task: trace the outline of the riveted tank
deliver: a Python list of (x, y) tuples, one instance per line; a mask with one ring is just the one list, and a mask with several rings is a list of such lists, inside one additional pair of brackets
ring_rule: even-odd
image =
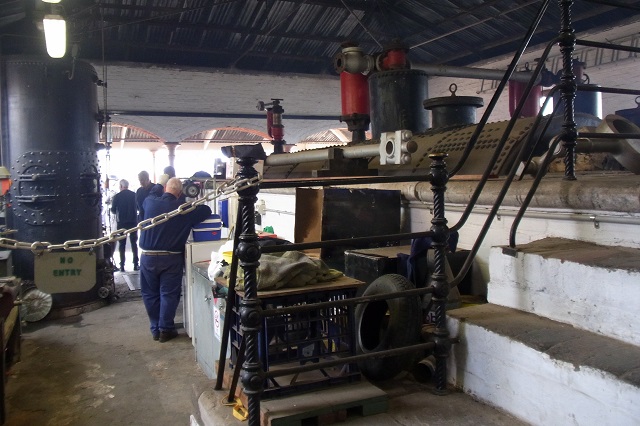
[[(10, 171), (12, 183), (7, 197), (7, 227), (16, 231), (9, 237), (22, 242), (46, 242), (58, 244), (71, 240), (86, 240), (102, 237), (100, 175), (97, 155), (98, 139), (97, 75), (93, 67), (87, 62), (28, 57), (4, 57), (1, 63), (2, 97), (3, 104), (1, 120), (3, 130), (1, 161)], [(101, 246), (89, 251), (97, 268), (95, 283), (79, 293), (67, 290), (52, 294), (52, 317), (56, 311), (86, 306), (103, 298), (104, 272), (104, 251)], [(29, 250), (13, 250), (14, 274), (26, 281), (34, 280), (35, 254)]]

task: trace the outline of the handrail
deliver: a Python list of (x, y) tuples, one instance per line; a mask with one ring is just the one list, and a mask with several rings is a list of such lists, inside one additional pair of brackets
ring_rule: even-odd
[(629, 89), (610, 87), (599, 87), (591, 85), (585, 85), (579, 84), (581, 85), (577, 85), (577, 90), (587, 92), (599, 92), (617, 94), (640, 95), (640, 90), (634, 89)]
[[(468, 254), (463, 265), (456, 276), (448, 285), (452, 288), (457, 286), (462, 280), (471, 267), (474, 259), (498, 211), (500, 206), (506, 195), (512, 183), (519, 168), (520, 161), (526, 156), (528, 156), (527, 151), (528, 147), (527, 144), (522, 144), (510, 171), (505, 180), (484, 223), (472, 248)], [(537, 144), (543, 138), (544, 131), (536, 143)], [(545, 56), (539, 63), (543, 63)], [(524, 94), (523, 99), (528, 95)]]
[(576, 39), (576, 45), (579, 45), (587, 47), (593, 47), (597, 48), (617, 50), (630, 52), (635, 53), (640, 53), (640, 48), (631, 46), (618, 45), (610, 43), (597, 42), (586, 40), (580, 39)]
[[(549, 92), (544, 102), (537, 115), (533, 125), (532, 129), (536, 129), (543, 118), (543, 112), (546, 108), (556, 91), (559, 90), (559, 86), (554, 86)], [(545, 135), (548, 128), (556, 114), (561, 100), (558, 100), (554, 106), (553, 112), (550, 114), (544, 129), (540, 135), (539, 139), (535, 145), (536, 147), (541, 138)], [(521, 168), (523, 171), (526, 170), (532, 160), (535, 149), (531, 149), (530, 153), (526, 160), (523, 161)], [(527, 144), (529, 144), (535, 132), (531, 131), (527, 140)], [(521, 180), (524, 175), (524, 173), (517, 179)]]
[(490, 174), (502, 151), (510, 133), (513, 128), (522, 109), (525, 101), (530, 92), (534, 82), (543, 69), (545, 60), (548, 56), (551, 49), (555, 44), (558, 39), (553, 39), (546, 47), (536, 67), (531, 76), (530, 81), (525, 90), (503, 135), (496, 148), (474, 192), (471, 197), (467, 207), (456, 225), (450, 228), (452, 232), (458, 231), (464, 224), (470, 215), (487, 181)]
[[(538, 170), (535, 178), (528, 193), (527, 194), (516, 216), (515, 217), (510, 230), (509, 241), (509, 246), (514, 249), (516, 245), (516, 233), (523, 216), (531, 201), (543, 177), (546, 173), (546, 169), (553, 159), (553, 155), (548, 155), (543, 161), (541, 166)], [(549, 151), (553, 152), (561, 140), (560, 138), (557, 138), (551, 143)]]
[[(514, 249), (516, 245), (516, 237), (517, 229), (542, 179), (546, 173), (547, 168), (554, 159), (553, 155), (547, 155), (544, 159), (536, 174), (535, 178), (516, 215), (510, 229), (509, 240), (509, 246)], [(629, 139), (633, 138), (635, 139), (640, 138), (639, 134), (610, 134), (588, 133), (578, 133), (582, 137), (623, 138)], [(605, 88), (602, 91), (611, 93), (636, 94), (639, 90), (616, 89), (614, 88)], [(555, 86), (550, 92), (550, 94), (545, 101), (538, 115), (537, 119), (541, 118), (542, 112), (552, 97), (553, 91), (559, 86)], [(558, 145), (560, 138), (556, 138), (550, 145), (548, 152), (553, 153)], [(583, 85), (578, 85), (578, 90), (586, 88), (591, 91), (592, 87)], [(530, 161), (530, 157), (522, 168), (526, 169)], [(556, 113), (558, 109), (556, 104), (553, 114)]]
[(479, 136), (487, 122), (504, 89), (520, 60), (538, 26), (549, 4), (550, 0), (545, 0), (541, 5), (535, 18), (528, 30), (511, 62), (491, 99), (465, 149), (458, 162), (449, 173), (449, 178), (455, 175), (462, 167), (466, 161), (476, 143)]
[[(460, 283), (470, 268), (473, 260), (504, 197), (522, 161), (523, 154), (530, 143), (531, 138), (543, 117), (543, 111), (555, 92), (563, 89), (563, 85), (557, 85), (549, 91), (548, 96), (538, 114), (529, 135), (529, 139), (524, 143), (500, 192), (472, 248), (458, 274), (449, 285), (452, 287)], [(553, 159), (553, 155), (548, 155), (544, 160), (515, 218), (510, 231), (509, 244), (511, 248), (515, 248), (515, 236), (518, 226), (538, 187), (541, 180), (546, 173), (546, 169)], [(632, 95), (640, 95), (640, 90), (606, 87), (597, 87), (581, 84), (576, 86), (577, 91), (610, 93)], [(485, 182), (481, 180), (460, 220), (451, 230), (456, 231), (466, 222)], [(531, 149), (531, 153), (543, 137), (553, 117), (557, 113), (559, 104), (563, 100), (559, 100), (554, 108), (554, 112), (549, 118), (544, 129), (539, 138)], [(532, 77), (534, 80), (539, 67), (547, 58), (552, 45), (550, 43), (545, 50)], [(548, 151), (553, 152), (563, 137), (558, 137), (551, 143)], [(525, 169), (531, 160), (531, 155), (528, 155), (524, 163)], [(529, 84), (521, 100), (528, 96)], [(621, 49), (640, 52), (639, 48)], [(616, 45), (606, 44), (609, 48), (616, 49)], [(502, 140), (496, 152), (501, 151)], [(503, 138), (508, 134), (506, 129)]]

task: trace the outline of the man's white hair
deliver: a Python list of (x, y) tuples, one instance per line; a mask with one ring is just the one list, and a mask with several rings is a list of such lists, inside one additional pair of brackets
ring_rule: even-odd
[(119, 182), (120, 186), (123, 188), (128, 189), (129, 185), (129, 182), (125, 179), (121, 179)]
[(173, 177), (168, 180), (166, 184), (166, 188), (165, 191), (170, 192), (175, 192), (179, 193), (181, 192), (183, 187), (182, 183), (179, 178)]

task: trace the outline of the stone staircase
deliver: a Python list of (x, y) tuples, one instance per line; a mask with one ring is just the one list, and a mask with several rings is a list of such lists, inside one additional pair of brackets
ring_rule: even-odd
[(488, 304), (468, 307), (450, 311), (448, 321), (451, 335), (460, 337), (460, 343), (454, 346), (449, 367), (449, 381), (481, 401), (506, 411), (522, 420), (535, 425), (640, 425), (640, 255), (640, 249), (604, 246), (585, 242), (554, 238), (546, 238), (518, 247), (517, 251), (500, 247), (491, 248), (490, 261), (491, 280), (488, 286)]

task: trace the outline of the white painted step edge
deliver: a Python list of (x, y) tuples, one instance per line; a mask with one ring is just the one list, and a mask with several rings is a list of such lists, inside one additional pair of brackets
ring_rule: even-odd
[(448, 367), (448, 381), (482, 402), (503, 410), (526, 422), (536, 425), (578, 425), (582, 426), (597, 425), (636, 426), (640, 424), (640, 390), (608, 373), (588, 367), (580, 367), (553, 358), (521, 343), (467, 322), (460, 323), (457, 319), (449, 318), (448, 325), (451, 335), (460, 337), (461, 341), (453, 347)]
[(553, 258), (544, 258), (539, 255), (521, 252), (515, 257), (503, 254), (501, 247), (492, 247), (490, 254), (490, 279), (487, 297), (487, 302), (528, 312), (572, 325), (579, 328), (610, 337), (635, 345), (640, 346), (640, 315), (637, 310), (640, 305), (640, 273), (617, 269), (598, 268)]

